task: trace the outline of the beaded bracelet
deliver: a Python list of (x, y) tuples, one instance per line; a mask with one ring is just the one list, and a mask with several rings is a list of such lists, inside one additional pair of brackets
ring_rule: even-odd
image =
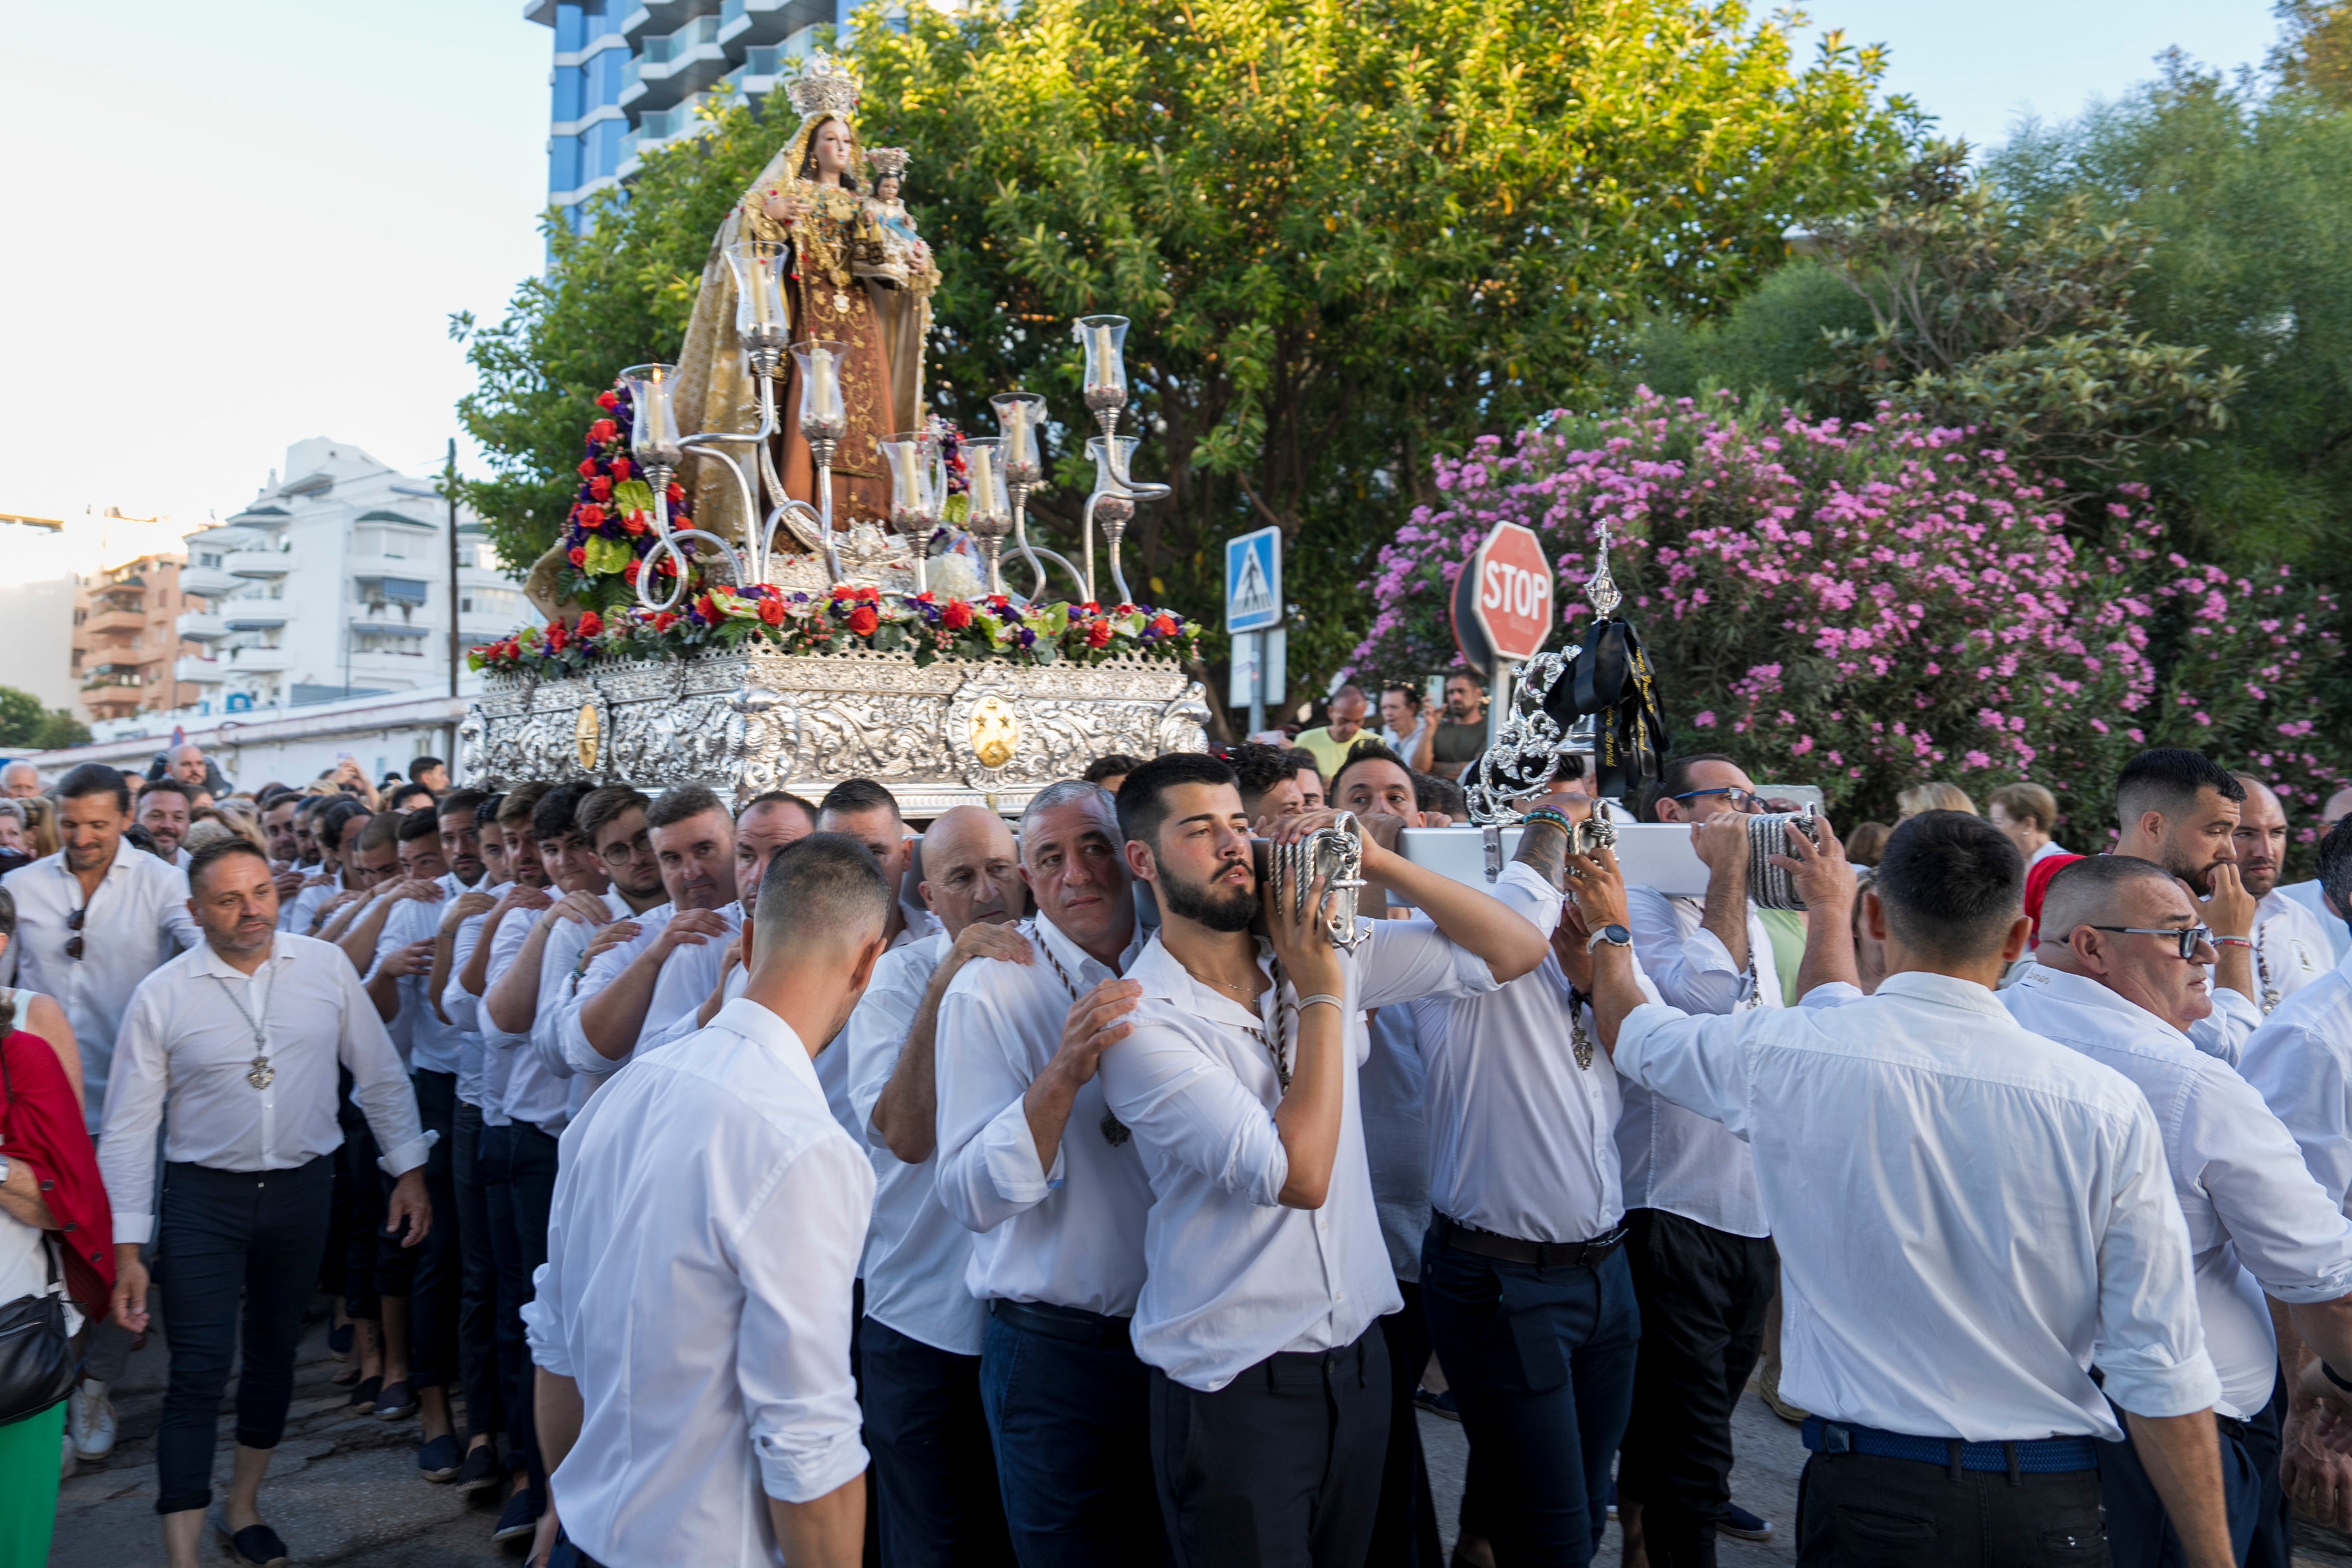
[(1538, 821), (1549, 821), (1556, 823), (1565, 830), (1573, 831), (1574, 824), (1566, 815), (1556, 808), (1548, 806), (1539, 806), (1523, 814), (1522, 826)]

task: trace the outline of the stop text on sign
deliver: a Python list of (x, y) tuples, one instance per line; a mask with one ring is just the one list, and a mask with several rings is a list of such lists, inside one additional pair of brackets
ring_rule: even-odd
[(1491, 612), (1500, 610), (1517, 618), (1548, 620), (1551, 592), (1550, 579), (1500, 561), (1490, 560), (1486, 564), (1481, 601), (1481, 607)]

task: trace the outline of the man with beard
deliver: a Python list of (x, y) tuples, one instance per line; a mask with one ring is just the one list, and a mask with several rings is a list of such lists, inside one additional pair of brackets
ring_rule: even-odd
[[(1475, 994), (1537, 968), (1548, 950), (1542, 932), (1490, 896), (1403, 862), (1368, 823), (1360, 865), (1370, 898), (1391, 891), (1428, 918), (1365, 922), (1353, 952), (1331, 947), (1312, 898), (1267, 913), (1271, 942), (1252, 936), (1261, 900), (1248, 823), (1231, 769), (1213, 757), (1173, 752), (1130, 773), (1117, 801), (1129, 871), (1155, 888), (1163, 923), (1130, 972), (1141, 987), (1133, 1033), (1101, 1054), (1106, 1108), (1137, 1142), (1154, 1197), (1146, 1233), (1147, 1273), (1131, 1334), (1138, 1355), (1150, 1367), (1150, 1443), (1161, 1508), (1176, 1561), (1184, 1564), (1362, 1563), (1374, 1531), (1388, 1443), (1390, 1373), (1378, 1319), (1402, 1306), (1374, 1206), (1354, 1078), (1368, 1049), (1362, 1011), (1435, 994)], [(1333, 813), (1307, 813), (1272, 824), (1277, 847), (1333, 825)]]
[(2152, 861), (2180, 879), (2200, 901), (2201, 921), (2211, 931), (2219, 956), (2211, 973), (2212, 1012), (2187, 1031), (2198, 1048), (2234, 1065), (2262, 1017), (2253, 953), (2256, 900), (2242, 883), (2236, 859), (2236, 833), (2247, 793), (2237, 778), (2200, 752), (2180, 747), (2144, 751), (2126, 763), (2118, 778), (2116, 799), (2121, 831), (2112, 853)]
[[(131, 821), (131, 798), (121, 773), (102, 763), (85, 763), (69, 771), (58, 784), (59, 852), (13, 870), (1, 881), (17, 903), (17, 931), (11, 947), (20, 987), (52, 997), (64, 1010), (80, 1052), (87, 1126), (96, 1134), (103, 1111), (118, 1029), (137, 986), (181, 949), (197, 945), (200, 932), (187, 908), (187, 885), (184, 873), (150, 855), (121, 852), (121, 838)], [(110, 1322), (95, 1328), (68, 1417), (76, 1455), (95, 1462), (112, 1452), (118, 1426), (106, 1389), (121, 1374), (133, 1336)]]
[[(740, 963), (741, 943), (705, 942), (679, 946), (660, 967), (634, 1049), (637, 1054), (657, 1049), (707, 1026), (726, 1004), (741, 994), (748, 977)], [(734, 876), (737, 899), (730, 912), (739, 923), (753, 920), (760, 889), (769, 861), (778, 850), (816, 831), (817, 806), (797, 795), (777, 790), (756, 797), (740, 810), (735, 823)]]
[[(143, 1243), (157, 1239), (157, 1282), (169, 1296), (170, 1382), (156, 1445), (159, 1512), (171, 1568), (194, 1568), (207, 1507), (221, 1396), (241, 1350), (233, 1475), (227, 1506), (213, 1525), (244, 1562), (283, 1561), (288, 1549), (257, 1515), (257, 1492), (284, 1427), (302, 1320), (326, 1247), (333, 1180), (331, 1155), (342, 1141), (337, 1119), (338, 1066), (349, 1070), (393, 1184), (391, 1228), (411, 1247), (429, 1235), (432, 1217), (422, 1170), (427, 1149), (410, 1086), (376, 1012), (347, 959), (325, 943), (278, 931), (274, 875), (265, 857), (241, 837), (208, 844), (192, 858), (189, 904), (205, 940), (143, 982), (122, 1024), (122, 1070), (108, 1094), (100, 1162), (114, 1212), (117, 1273), (113, 1312), (124, 1330), (143, 1332), (149, 1321)], [(159, 1123), (164, 1163), (160, 1221), (154, 1205)]]
[(138, 803), (138, 825), (146, 829), (154, 846), (153, 854), (169, 864), (184, 869), (186, 858), (181, 847), (191, 823), (191, 791), (174, 779), (167, 778), (149, 782), (141, 793)]
[[(1020, 872), (1038, 911), (1020, 928), (1030, 951), (1009, 961), (968, 964), (945, 990), (939, 1023), (937, 1199), (971, 1233), (968, 1289), (987, 1309), (981, 1354), (981, 1390), (1014, 1552), (1024, 1568), (1076, 1568), (1118, 1560), (1150, 1566), (1166, 1561), (1148, 1447), (1150, 1376), (1131, 1347), (1131, 1322), (1145, 1275), (1144, 1237), (1152, 1196), (1138, 1148), (1108, 1110), (1097, 1069), (1103, 1050), (1127, 1034), (1139, 985), (1119, 978), (1141, 950), (1142, 941), (1111, 795), (1090, 782), (1060, 781), (1034, 795), (1020, 820)], [(1272, 747), (1239, 751), (1284, 761)]]
[(358, 849), (358, 839), (374, 813), (356, 800), (341, 799), (331, 802), (316, 815), (316, 840), (320, 856), (320, 872), (306, 883), (289, 911), (281, 911), (280, 929), (315, 937), (329, 916), (356, 901), (373, 882), (362, 882), (352, 868)]
[(2267, 1017), (2283, 1001), (2327, 972), (2334, 953), (2327, 931), (2316, 915), (2282, 890), (2278, 881), (2287, 847), (2288, 821), (2277, 795), (2267, 784), (2251, 773), (2233, 773), (2246, 793), (2233, 842), (2239, 875), (2246, 892), (2257, 900), (2252, 937), (2257, 1005)]
[(593, 1084), (629, 1060), (645, 1026), (649, 1004), (662, 971), (677, 952), (704, 945), (718, 950), (735, 944), (740, 929), (733, 818), (714, 791), (696, 784), (670, 789), (648, 807), (635, 805), (596, 826), (595, 840), (608, 871), (625, 893), (642, 868), (650, 872), (667, 901), (637, 916), (635, 934), (595, 955), (579, 984), (568, 1017), (558, 1025), (566, 1062)]
[(980, 1371), (984, 1310), (965, 1284), (972, 1239), (936, 1196), (937, 1026), (941, 999), (958, 973), (978, 957), (1033, 963), (1030, 944), (1013, 926), (1025, 901), (1013, 836), (1000, 816), (980, 806), (963, 806), (942, 814), (923, 836), (921, 898), (943, 929), (886, 954), (835, 1047), (846, 1050), (848, 1089), (876, 1173), (875, 1207), (865, 1258), (865, 1321), (859, 1337), (866, 1444), (873, 1456), (883, 1568), (1011, 1562), (1011, 1554), (982, 1399)]
[(1483, 679), (1474, 672), (1465, 669), (1448, 672), (1444, 683), (1444, 704), (1433, 743), (1431, 772), (1448, 779), (1458, 780), (1486, 750), (1488, 742), (1487, 700)]
[[(2204, 1344), (2221, 1379), (2219, 1449), (2231, 1535), (2241, 1561), (2284, 1564), (2292, 1536), (2281, 1479), (2282, 1426), (2288, 1402), (2273, 1322), (2335, 1363), (2352, 1365), (2352, 1226), (2313, 1177), (2288, 1131), (2239, 1072), (2192, 1047), (2184, 1030), (2212, 1009), (2204, 963), (2210, 957), (2192, 899), (2163, 868), (2126, 856), (2102, 856), (2073, 863), (2051, 883), (2040, 927), (2040, 963), (2000, 997), (2012, 1016), (2031, 1033), (2076, 1050), (2132, 1079), (2154, 1108), (2175, 1193), (2187, 1220)], [(2128, 1434), (2100, 1456), (2110, 1546), (2117, 1563), (2154, 1563), (2167, 1549), (2168, 1524), (2140, 1454)], [(2314, 1410), (2297, 1410), (2285, 1438), (2290, 1450), (2319, 1452)], [(2331, 1525), (2345, 1521), (2334, 1499), (2322, 1516)]]
[(262, 805), (260, 816), (278, 888), (281, 906), (299, 893), (307, 875), (307, 868), (300, 864), (305, 857), (299, 831), (303, 797), (288, 791), (267, 799)]

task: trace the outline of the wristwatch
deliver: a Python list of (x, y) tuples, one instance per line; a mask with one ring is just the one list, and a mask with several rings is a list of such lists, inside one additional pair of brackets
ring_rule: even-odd
[(1587, 941), (1587, 954), (1595, 952), (1600, 945), (1606, 944), (1628, 949), (1633, 945), (1630, 931), (1622, 925), (1610, 924), (1593, 931)]

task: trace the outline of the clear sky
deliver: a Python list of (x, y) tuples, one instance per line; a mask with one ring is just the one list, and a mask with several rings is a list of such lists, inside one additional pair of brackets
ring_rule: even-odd
[[(50, 4), (14, 5), (0, 65), (0, 121), (10, 153), (0, 166), (0, 342), (10, 374), (0, 511), (73, 518), (110, 506), (192, 527), (244, 503), (295, 439), (331, 435), (414, 472), (437, 466), (470, 375), (445, 325), (453, 310), (495, 321), (514, 285), (540, 266), (551, 33), (522, 19), (520, 0), (220, 0)], [(2265, 0), (1812, 0), (1811, 26), (1891, 47), (1890, 89), (1913, 93), (1953, 132), (1982, 144), (2027, 112), (2059, 118), (2153, 74), (2152, 58), (2169, 44), (2225, 68), (2261, 60), (2275, 33)]]

